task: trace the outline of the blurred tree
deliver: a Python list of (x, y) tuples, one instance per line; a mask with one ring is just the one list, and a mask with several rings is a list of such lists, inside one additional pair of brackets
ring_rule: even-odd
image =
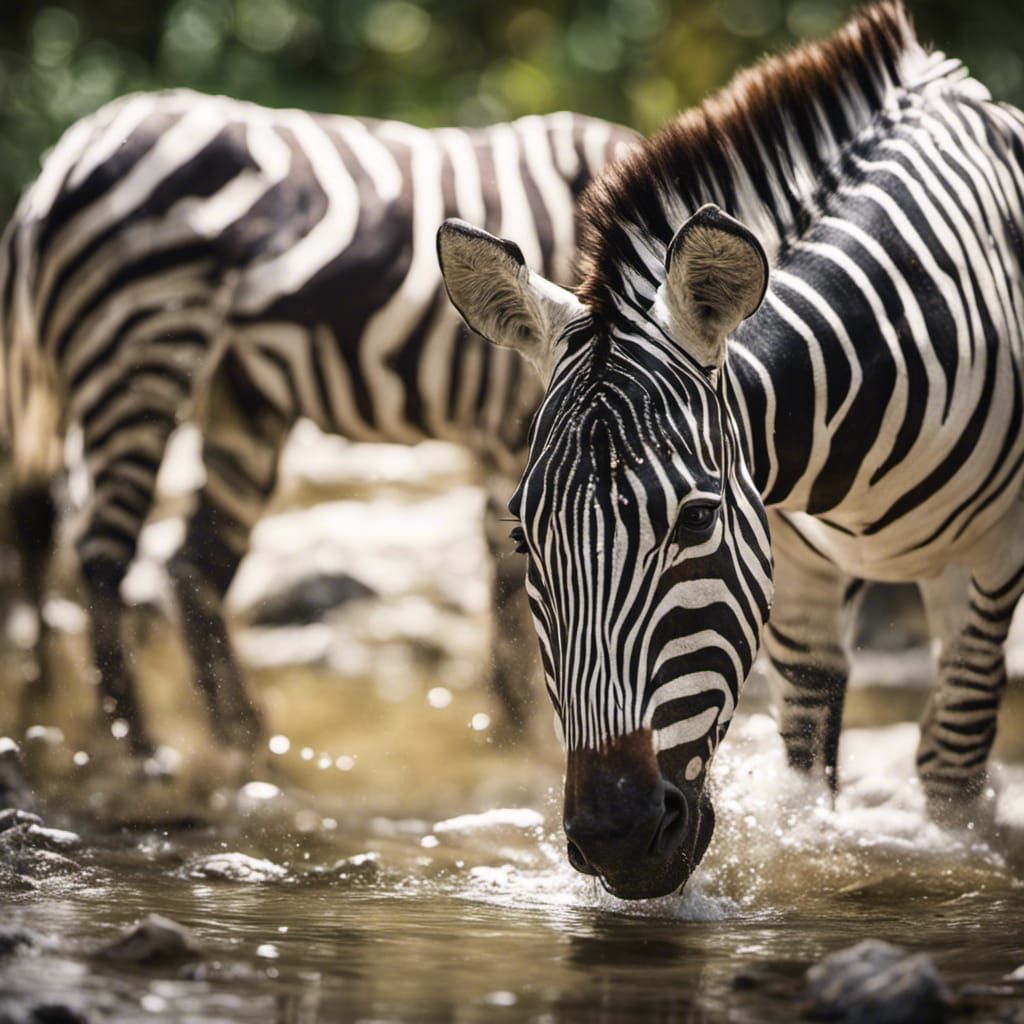
[[(853, 5), (847, 0), (545, 0), (232, 0), (9, 0), (0, 6), (0, 214), (6, 221), (21, 187), (35, 174), (41, 154), (72, 121), (125, 91), (183, 85), (274, 105), (392, 117), (423, 124), (481, 123), (543, 110), (570, 108), (622, 121), (648, 132), (725, 82), (736, 68), (800, 38), (824, 36), (844, 20)], [(1019, 0), (981, 0), (966, 7), (958, 0), (910, 0), (922, 37), (961, 57), (997, 96), (1024, 105), (1024, 4)]]

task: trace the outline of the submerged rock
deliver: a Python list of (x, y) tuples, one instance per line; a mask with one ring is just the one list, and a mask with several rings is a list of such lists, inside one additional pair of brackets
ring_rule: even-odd
[(867, 940), (831, 955), (807, 971), (807, 987), (801, 1007), (804, 1016), (816, 1020), (862, 1021), (874, 1024), (926, 1024), (945, 1020), (951, 1003), (951, 996), (930, 958), (923, 954), (910, 955), (904, 950), (879, 940)]
[(201, 955), (197, 943), (188, 929), (172, 920), (157, 914), (150, 914), (112, 942), (98, 950), (95, 954), (99, 959), (148, 965), (163, 965), (197, 958)]
[(287, 876), (287, 869), (268, 860), (253, 857), (240, 853), (234, 852), (214, 855), (192, 862), (188, 869), (188, 877), (259, 883), (282, 880)]

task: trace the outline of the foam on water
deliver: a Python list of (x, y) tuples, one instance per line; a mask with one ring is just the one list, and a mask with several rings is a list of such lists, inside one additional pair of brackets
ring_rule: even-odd
[(506, 808), (437, 822), (433, 829), (452, 846), (484, 860), (452, 875), (450, 884), (458, 896), (509, 907), (597, 909), (636, 916), (706, 921), (767, 916), (799, 909), (819, 909), (828, 903), (870, 893), (956, 893), (979, 887), (1019, 885), (1003, 853), (1020, 835), (1012, 825), (1024, 812), (1024, 770), (994, 767), (995, 784), (982, 808), (988, 818), (958, 829), (941, 827), (929, 818), (913, 763), (918, 730), (909, 724), (847, 732), (843, 735), (839, 794), (834, 804), (824, 784), (803, 778), (788, 768), (775, 723), (766, 714), (739, 718), (717, 759), (713, 781), (718, 826), (708, 856), (681, 894), (637, 903), (618, 900), (568, 866), (555, 792), (544, 809)]

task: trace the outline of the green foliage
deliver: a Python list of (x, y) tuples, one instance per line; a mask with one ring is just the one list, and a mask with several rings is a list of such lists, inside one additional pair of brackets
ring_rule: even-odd
[[(7, 218), (20, 188), (36, 173), (40, 155), (72, 121), (126, 91), (181, 85), (273, 105), (391, 117), (423, 124), (484, 123), (530, 112), (569, 108), (621, 121), (648, 132), (725, 82), (736, 68), (798, 39), (826, 35), (850, 13), (847, 0), (451, 0), (52, 0), (8, 0), (0, 6), (0, 217)], [(965, 8), (960, 0), (911, 0), (922, 36), (963, 59), (996, 95), (1024, 105), (1024, 9), (1019, 0), (979, 0)]]

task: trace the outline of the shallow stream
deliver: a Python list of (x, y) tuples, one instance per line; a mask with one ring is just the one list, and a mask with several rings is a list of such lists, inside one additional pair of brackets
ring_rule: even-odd
[[(28, 891), (0, 891), (0, 926), (28, 931), (34, 944), (0, 957), (0, 1010), (17, 1020), (33, 1006), (60, 1003), (92, 1021), (534, 1021), (793, 1021), (806, 968), (823, 956), (865, 938), (880, 938), (931, 956), (956, 997), (956, 1020), (1024, 1020), (1024, 956), (1024, 694), (1018, 684), (1009, 694), (985, 818), (955, 832), (928, 822), (912, 767), (921, 687), (908, 679), (857, 687), (849, 698), (838, 801), (789, 772), (756, 681), (715, 762), (717, 832), (705, 861), (681, 896), (635, 904), (619, 902), (567, 866), (559, 826), (561, 763), (544, 708), (531, 737), (503, 742), (495, 709), (474, 681), (486, 656), (486, 592), (481, 583), (482, 545), (470, 527), (480, 499), (446, 481), (443, 491), (375, 491), (371, 502), (339, 500), (332, 522), (361, 507), (382, 533), (392, 529), (389, 502), (414, 513), (411, 536), (381, 552), (347, 539), (379, 598), (352, 604), (331, 620), (301, 627), (250, 629), (240, 639), (273, 733), (256, 767), (242, 766), (210, 744), (169, 630), (155, 615), (138, 616), (147, 707), (164, 749), (158, 775), (127, 774), (122, 760), (85, 728), (91, 696), (80, 654), (65, 652), (65, 687), (45, 723), (23, 743), (49, 823), (77, 830), (83, 843), (69, 854), (81, 868), (38, 879)], [(122, 930), (149, 913), (159, 913), (192, 930), (202, 955), (179, 965), (146, 967), (111, 964), (93, 955)], [(274, 578), (274, 538), (293, 535), (271, 521), (248, 571)], [(321, 546), (316, 567), (330, 566), (331, 553)], [(285, 543), (277, 557), (289, 566), (295, 557)]]

